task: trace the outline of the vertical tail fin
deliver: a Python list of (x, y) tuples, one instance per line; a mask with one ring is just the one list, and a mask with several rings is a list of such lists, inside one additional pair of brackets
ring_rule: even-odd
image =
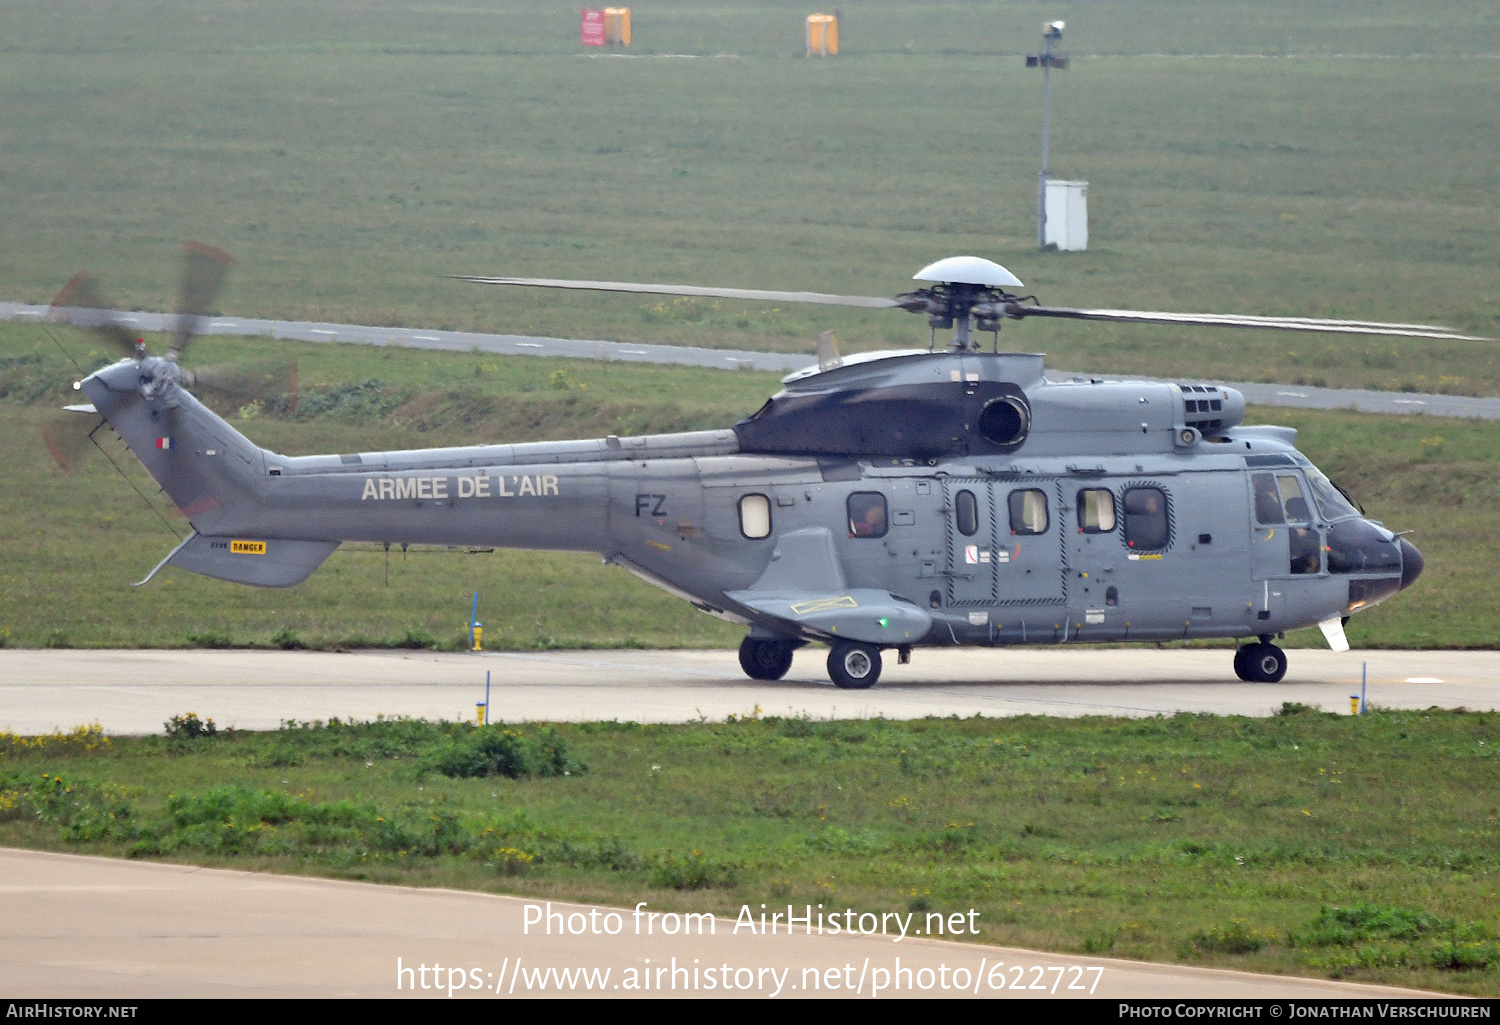
[(155, 356), (140, 360), (127, 360), (89, 376), (80, 385), (98, 410), (191, 524), (202, 533), (214, 535), (251, 519), (265, 492), (264, 452), (176, 383), (176, 365)]

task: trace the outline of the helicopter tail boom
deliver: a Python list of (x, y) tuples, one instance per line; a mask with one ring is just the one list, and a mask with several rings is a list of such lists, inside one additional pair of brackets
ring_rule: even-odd
[[(646, 460), (688, 472), (694, 456), (730, 455), (740, 447), (733, 431), (722, 430), (642, 437), (469, 446), (411, 451), (288, 456), (260, 448), (182, 388), (173, 363), (160, 357), (123, 361), (87, 377), (79, 386), (193, 527), (193, 533), (139, 583), (146, 583), (167, 564), (215, 578), (256, 586), (281, 587), (300, 583), (344, 541), (460, 547), (613, 552), (612, 521), (619, 530), (662, 521), (666, 490), (657, 479), (639, 487), (635, 480)], [(701, 530), (690, 516), (670, 525), (687, 534)]]
[(265, 453), (170, 379), (170, 370), (160, 378), (162, 360), (123, 361), (91, 376), (79, 384), (97, 409), (194, 528), (192, 533), (135, 586), (146, 584), (167, 564), (220, 579), (259, 586), (282, 587), (300, 583), (338, 547), (338, 540), (284, 539), (252, 527), (263, 515), (265, 500)]

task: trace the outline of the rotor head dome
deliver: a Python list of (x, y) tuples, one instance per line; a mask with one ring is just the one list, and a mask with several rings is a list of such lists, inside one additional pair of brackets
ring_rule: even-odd
[(1023, 283), (1004, 267), (987, 259), (971, 256), (955, 256), (940, 260), (927, 266), (914, 275), (914, 280), (936, 282), (948, 284), (967, 284), (994, 287), (1024, 287)]

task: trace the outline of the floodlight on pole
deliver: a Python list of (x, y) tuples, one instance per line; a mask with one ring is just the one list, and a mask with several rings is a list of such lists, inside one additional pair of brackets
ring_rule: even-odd
[(1049, 76), (1051, 67), (1067, 68), (1068, 58), (1067, 54), (1054, 54), (1052, 50), (1053, 44), (1061, 41), (1065, 22), (1058, 20), (1045, 22), (1042, 28), (1042, 52), (1025, 56), (1027, 67), (1042, 67), (1044, 80), (1043, 95), (1042, 156), (1038, 197), (1038, 249), (1045, 249), (1046, 227), (1046, 210), (1045, 199), (1048, 176), (1049, 123), (1050, 107), (1050, 85)]

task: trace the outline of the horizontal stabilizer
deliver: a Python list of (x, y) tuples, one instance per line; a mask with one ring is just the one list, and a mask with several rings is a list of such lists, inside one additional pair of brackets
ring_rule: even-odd
[(800, 633), (806, 631), (828, 638), (858, 641), (880, 645), (899, 646), (916, 643), (926, 636), (932, 626), (932, 618), (924, 609), (901, 600), (888, 592), (870, 589), (853, 589), (838, 593), (778, 593), (751, 589), (725, 592), (727, 598), (790, 625)]
[(319, 541), (212, 537), (194, 532), (135, 586), (147, 584), (163, 567), (168, 565), (218, 579), (261, 587), (287, 587), (303, 582), (338, 546), (338, 542)]

